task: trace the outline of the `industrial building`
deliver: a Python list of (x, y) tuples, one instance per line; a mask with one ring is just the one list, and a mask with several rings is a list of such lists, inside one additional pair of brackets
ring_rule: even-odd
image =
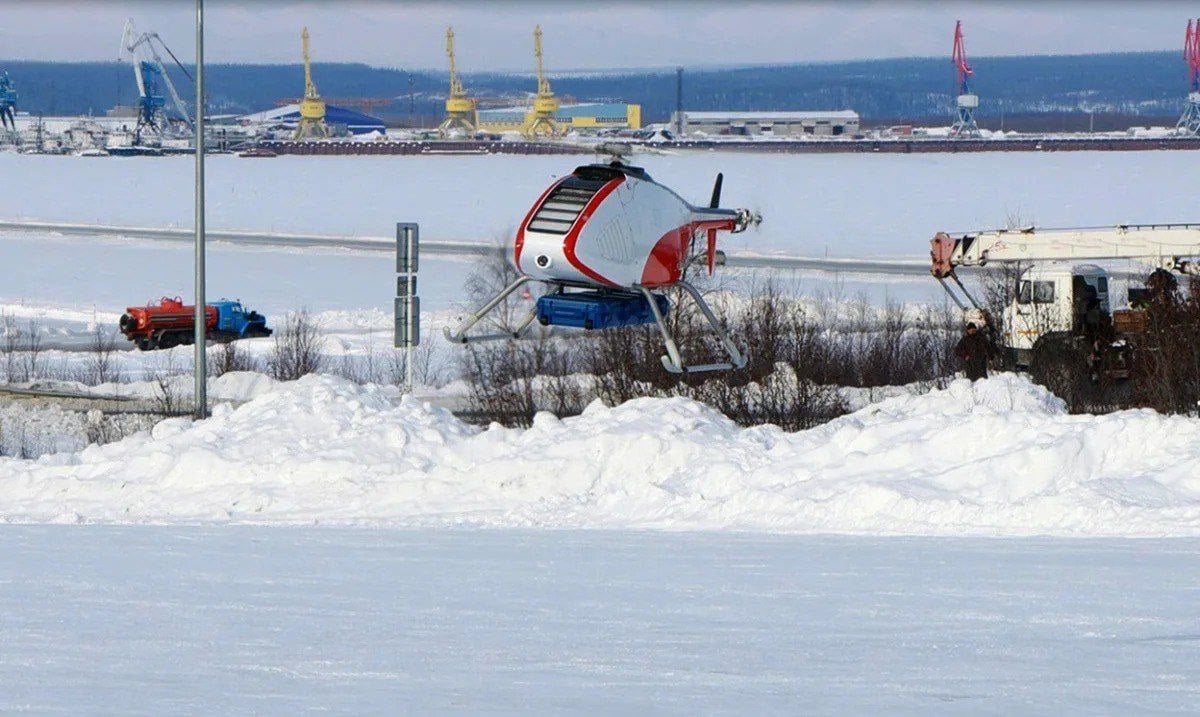
[[(371, 132), (385, 132), (386, 126), (383, 121), (375, 117), (347, 108), (326, 104), (324, 119), (326, 123), (334, 127), (345, 127), (350, 134), (363, 134)], [(238, 119), (239, 124), (250, 126), (257, 125), (279, 126), (293, 128), (298, 126), (301, 118), (300, 105), (295, 103), (243, 116)]]
[[(641, 129), (641, 106), (636, 104), (616, 103), (579, 103), (559, 105), (555, 113), (556, 122), (568, 131), (592, 132), (605, 129)], [(532, 106), (485, 109), (478, 111), (479, 129), (495, 133), (520, 132), (533, 112)]]
[[(859, 133), (860, 123), (859, 115), (851, 110), (835, 111), (771, 111), (767, 112), (715, 111), (684, 111), (682, 129), (684, 135), (700, 133), (710, 135), (801, 137), (806, 136), (853, 136)], [(672, 113), (671, 127), (678, 127), (678, 113)]]

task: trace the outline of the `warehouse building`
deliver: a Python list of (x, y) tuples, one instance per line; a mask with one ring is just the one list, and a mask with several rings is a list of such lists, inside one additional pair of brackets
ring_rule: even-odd
[[(344, 127), (349, 134), (363, 134), (371, 132), (386, 132), (386, 125), (382, 120), (355, 110), (326, 104), (325, 122), (335, 128)], [(253, 125), (276, 126), (292, 129), (299, 123), (300, 113), (298, 104), (291, 104), (269, 110), (242, 116), (237, 121), (243, 125)]]
[[(636, 104), (616, 103), (578, 103), (561, 105), (555, 115), (557, 121), (563, 129), (585, 132), (607, 129), (641, 129), (641, 106)], [(499, 133), (521, 131), (527, 117), (532, 111), (531, 107), (522, 106), (479, 110), (478, 114), (479, 126), (481, 130)]]
[[(756, 112), (718, 111), (684, 111), (683, 133), (732, 136), (827, 137), (847, 136), (852, 137), (860, 132), (860, 118), (856, 112), (849, 110), (835, 111), (778, 111)], [(677, 113), (672, 115), (671, 127), (679, 127)]]

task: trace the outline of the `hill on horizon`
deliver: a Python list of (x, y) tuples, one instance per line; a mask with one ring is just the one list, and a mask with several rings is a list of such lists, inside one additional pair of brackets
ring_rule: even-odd
[[(906, 121), (948, 115), (956, 90), (953, 69), (947, 58), (906, 58), (861, 61), (685, 68), (683, 101), (686, 110), (718, 110), (855, 109), (867, 121)], [(973, 90), (981, 96), (980, 118), (1023, 115), (1106, 114), (1155, 117), (1178, 115), (1187, 92), (1186, 73), (1176, 51), (974, 58)], [(115, 62), (67, 63), (0, 59), (0, 69), (10, 72), (20, 96), (18, 110), (48, 114), (102, 114), (114, 105), (133, 103), (135, 91), (131, 65)], [(392, 103), (373, 112), (392, 122), (441, 116), (447, 81), (444, 72), (375, 67), (351, 63), (317, 63), (313, 74), (324, 97), (393, 97)], [(555, 93), (582, 101), (624, 101), (642, 104), (645, 122), (664, 121), (675, 107), (675, 74), (672, 68), (657, 69), (564, 72), (551, 76)], [(297, 64), (214, 64), (206, 67), (210, 113), (244, 113), (272, 107), (279, 99), (302, 95), (302, 76)], [(462, 75), (466, 87), (476, 97), (522, 100), (534, 91), (531, 74), (485, 72)], [(176, 67), (169, 70), (186, 99), (191, 84)]]

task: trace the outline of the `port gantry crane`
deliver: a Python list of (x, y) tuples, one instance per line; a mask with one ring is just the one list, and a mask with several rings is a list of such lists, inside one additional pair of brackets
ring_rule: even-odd
[(16, 134), (15, 113), (18, 96), (14, 88), (8, 71), (0, 72), (0, 130), (7, 130), (15, 140)]
[(310, 44), (310, 37), (308, 28), (304, 27), (301, 34), (302, 44), (302, 55), (305, 83), (305, 92), (299, 106), (300, 119), (294, 134), (295, 140), (329, 138), (329, 129), (325, 121), (326, 111), (326, 106), (317, 89), (311, 73)]
[(981, 133), (974, 117), (974, 110), (978, 107), (979, 101), (978, 96), (970, 91), (969, 84), (969, 78), (975, 73), (967, 61), (961, 19), (956, 24), (953, 44), (952, 61), (956, 69), (959, 93), (956, 99), (956, 119), (950, 130), (950, 135), (954, 137), (978, 137)]
[(1177, 130), (1182, 134), (1193, 136), (1200, 135), (1200, 20), (1189, 20), (1186, 31), (1185, 38), (1183, 56), (1188, 68), (1189, 85), (1190, 89), (1184, 111), (1177, 124)]
[(544, 70), (542, 44), (542, 31), (539, 24), (534, 29), (534, 52), (536, 61), (537, 93), (534, 99), (532, 110), (526, 117), (523, 128), (523, 134), (530, 139), (555, 136), (559, 134), (559, 128), (556, 116), (560, 104), (552, 91)]
[[(121, 59), (128, 59), (132, 61), (138, 93), (137, 118), (134, 133), (134, 141), (140, 145), (143, 131), (148, 130), (159, 138), (170, 136), (186, 136), (192, 133), (192, 121), (187, 107), (169, 76), (158, 50), (159, 46), (169, 55), (183, 74), (191, 81), (191, 76), (170, 49), (156, 32), (137, 33), (133, 20), (129, 18), (125, 26), (121, 46)], [(177, 116), (173, 118), (166, 113), (166, 99), (161, 88), (165, 87)], [(176, 124), (182, 124), (187, 132), (176, 131)]]
[(474, 134), (478, 125), (477, 105), (474, 99), (469, 98), (457, 73), (454, 43), (454, 33), (452, 27), (446, 29), (446, 52), (449, 62), (449, 94), (445, 103), (446, 116), (438, 128), (439, 135), (444, 138), (461, 133), (469, 136)]

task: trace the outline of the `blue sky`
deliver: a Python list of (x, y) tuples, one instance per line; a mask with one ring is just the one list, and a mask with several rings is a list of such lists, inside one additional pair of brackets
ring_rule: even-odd
[[(539, 21), (544, 28), (547, 65), (553, 70), (801, 62), (949, 54), (955, 18), (964, 20), (970, 55), (1020, 55), (1175, 49), (1181, 44), (1188, 13), (1200, 15), (1200, 4), (1149, 0), (1134, 2), (1093, 2), (1050, 0), (1043, 2), (754, 2), (688, 2), (530, 1), (456, 2), (244, 0), (207, 0), (207, 57), (214, 62), (296, 62), (301, 25), (308, 24), (313, 37), (313, 56), (319, 61), (357, 61), (379, 66), (442, 69), (445, 25), (453, 23), (458, 40), (460, 65), (464, 71), (528, 70), (532, 64), (531, 29)], [(115, 60), (125, 18), (134, 17), (140, 30), (156, 29), (178, 54), (193, 53), (193, 0), (0, 0), (0, 57), (12, 59), (70, 60)]]

